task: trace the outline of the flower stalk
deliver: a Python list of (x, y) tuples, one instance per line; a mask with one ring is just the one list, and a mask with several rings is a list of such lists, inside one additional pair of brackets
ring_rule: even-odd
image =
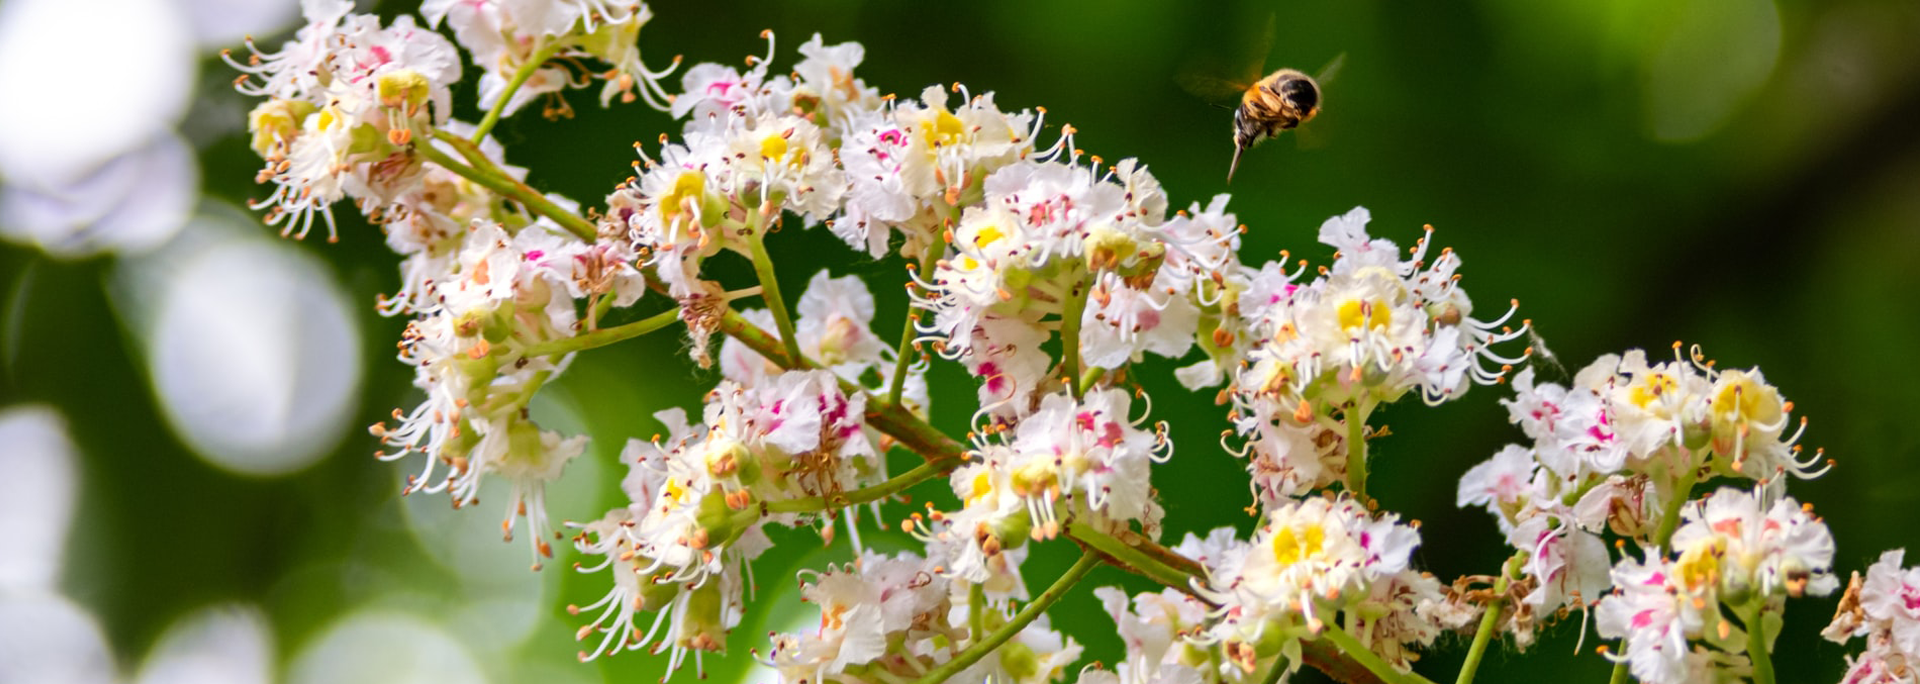
[(549, 37), (527, 59), (514, 73), (492, 107), (485, 114), (470, 137), (471, 142), (477, 144), (486, 137), (502, 117), (504, 111), (522, 85), (550, 59), (566, 46), (566, 41)]
[(1046, 590), (1014, 615), (1012, 619), (990, 633), (984, 639), (974, 642), (947, 662), (940, 665), (917, 680), (915, 684), (940, 684), (979, 661), (1010, 640), (1060, 599), (1095, 567), (1100, 564), (1099, 555), (1090, 552), (1084, 554)]

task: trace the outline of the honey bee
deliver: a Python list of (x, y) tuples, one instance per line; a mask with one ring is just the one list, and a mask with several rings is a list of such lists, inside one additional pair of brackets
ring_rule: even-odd
[(1193, 94), (1210, 99), (1220, 99), (1237, 93), (1240, 102), (1233, 110), (1233, 142), (1235, 147), (1227, 178), (1230, 183), (1243, 152), (1261, 142), (1306, 123), (1319, 114), (1324, 100), (1322, 84), (1330, 81), (1344, 62), (1344, 53), (1336, 57), (1314, 77), (1292, 68), (1283, 68), (1261, 78), (1259, 70), (1274, 31), (1271, 17), (1256, 54), (1243, 61), (1242, 74), (1236, 78), (1226, 79), (1211, 76), (1191, 67), (1179, 77), (1180, 85)]

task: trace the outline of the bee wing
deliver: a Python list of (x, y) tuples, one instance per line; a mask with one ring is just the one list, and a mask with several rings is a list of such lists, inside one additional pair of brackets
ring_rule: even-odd
[(1196, 96), (1209, 101), (1237, 100), (1241, 94), (1250, 87), (1250, 83), (1241, 83), (1204, 74), (1197, 71), (1185, 71), (1175, 76), (1176, 83), (1184, 90)]
[(1271, 49), (1276, 32), (1277, 15), (1269, 12), (1261, 33), (1249, 46), (1251, 52), (1241, 57), (1242, 70), (1240, 74), (1243, 82), (1249, 85), (1259, 82), (1264, 75), (1264, 66)]
[[(1269, 12), (1260, 35), (1250, 36), (1242, 31), (1224, 41), (1225, 48), (1207, 51), (1189, 58), (1178, 71), (1175, 81), (1182, 89), (1198, 97), (1211, 101), (1237, 100), (1263, 77), (1263, 67), (1275, 33), (1276, 17)], [(1237, 55), (1231, 51), (1238, 47)]]
[(1319, 85), (1323, 86), (1336, 79), (1346, 60), (1346, 53), (1342, 52), (1334, 57), (1315, 74), (1314, 79)]
[(1319, 117), (1292, 130), (1297, 150), (1318, 150), (1331, 146), (1336, 134), (1325, 126)]
[[(1308, 150), (1318, 150), (1329, 146), (1337, 135), (1333, 129), (1338, 127), (1337, 120), (1329, 122), (1322, 117), (1318, 117), (1294, 130), (1297, 149)], [(1338, 76), (1346, 60), (1346, 53), (1342, 52), (1330, 60), (1317, 74), (1314, 79), (1321, 89), (1323, 101), (1325, 96), (1324, 92), (1327, 84)], [(1334, 128), (1328, 128), (1330, 123)]]

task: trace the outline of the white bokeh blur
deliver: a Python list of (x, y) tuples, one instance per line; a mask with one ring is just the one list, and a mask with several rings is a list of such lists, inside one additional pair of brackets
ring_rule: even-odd
[(266, 684), (275, 680), (272, 640), (266, 620), (257, 609), (238, 604), (203, 608), (176, 620), (157, 641), (133, 681), (137, 684)]
[(7, 474), (0, 478), (0, 539), (5, 539), (6, 553), (0, 553), (0, 591), (53, 591), (58, 581), (67, 531), (72, 519), (77, 493), (75, 453), (63, 420), (52, 408), (30, 404), (0, 411), (0, 472)]
[(76, 258), (107, 252), (142, 252), (164, 243), (185, 221), (199, 191), (197, 160), (174, 131), (193, 100), (199, 59), (222, 48), (235, 47), (244, 35), (273, 33), (297, 16), (298, 0), (11, 0), (0, 4), (0, 91), (9, 95), (0, 99), (0, 238), (35, 245), (57, 257)]
[(330, 626), (299, 653), (289, 666), (286, 680), (287, 684), (484, 684), (487, 680), (467, 648), (439, 626), (420, 617), (398, 612), (370, 609), (345, 616)]
[(51, 592), (0, 592), (0, 684), (114, 684), (116, 677), (113, 658), (101, 628), (93, 615), (67, 598)]
[(245, 214), (208, 204), (172, 243), (145, 256), (124, 260), (115, 277), (116, 305), (145, 350), (146, 364), (163, 413), (180, 438), (209, 463), (234, 472), (260, 476), (282, 475), (305, 468), (333, 449), (351, 430), (348, 422), (356, 408), (361, 368), (360, 338), (353, 308), (325, 265), (293, 243), (266, 234)]

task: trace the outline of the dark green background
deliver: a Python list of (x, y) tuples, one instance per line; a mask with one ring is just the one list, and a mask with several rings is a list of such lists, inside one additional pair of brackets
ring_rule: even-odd
[[(1780, 52), (1769, 76), (1710, 136), (1684, 144), (1655, 142), (1649, 134), (1649, 55), (1676, 44), (1705, 72), (1744, 54), (1689, 30), (1734, 4), (1707, 0), (1590, 3), (1476, 2), (1147, 3), (661, 3), (641, 42), (656, 66), (671, 54), (732, 64), (765, 50), (757, 31), (772, 27), (781, 38), (777, 70), (791, 69), (796, 46), (814, 32), (868, 46), (861, 78), (907, 97), (930, 84), (960, 81), (1011, 109), (1046, 106), (1050, 124), (1073, 123), (1078, 146), (1109, 161), (1138, 156), (1162, 179), (1176, 209), (1226, 190), (1230, 114), (1178, 89), (1175, 73), (1251, 43), (1270, 14), (1279, 20), (1266, 65), (1313, 69), (1344, 51), (1346, 66), (1327, 91), (1316, 150), (1282, 139), (1246, 155), (1229, 205), (1249, 227), (1242, 259), (1256, 263), (1285, 248), (1324, 264), (1329, 251), (1312, 240), (1320, 221), (1362, 204), (1374, 212), (1373, 232), (1409, 245), (1425, 222), (1464, 257), (1464, 285), (1486, 315), (1514, 297), (1570, 371), (1604, 353), (1698, 342), (1725, 367), (1759, 366), (1811, 422), (1805, 439), (1840, 462), (1831, 474), (1790, 490), (1827, 517), (1839, 546), (1837, 574), (1863, 569), (1881, 550), (1913, 543), (1920, 509), (1914, 344), (1920, 318), (1920, 40), (1920, 2), (1779, 0)], [(443, 618), (470, 582), (419, 548), (397, 501), (395, 467), (367, 459), (375, 444), (355, 427), (334, 456), (295, 476), (266, 480), (229, 475), (193, 458), (159, 417), (140, 356), (102, 290), (113, 261), (56, 262), (15, 245), (0, 249), (9, 298), (0, 403), (48, 401), (65, 413), (85, 456), (83, 505), (70, 538), (65, 591), (98, 612), (117, 650), (132, 663), (174, 615), (214, 599), (257, 601), (269, 611), (284, 658), (349, 607), (386, 604)], [(1386, 506), (1425, 523), (1418, 562), (1442, 577), (1490, 572), (1506, 553), (1490, 517), (1452, 506), (1457, 476), (1521, 434), (1505, 422), (1503, 387), (1479, 388), (1439, 409), (1403, 402), (1380, 413), (1395, 435), (1377, 444), (1374, 491)], [(660, 430), (648, 414), (671, 404), (692, 408), (715, 377), (684, 364), (684, 342), (658, 335), (585, 356), (550, 391), (585, 419), (605, 474), (624, 439)], [(495, 132), (536, 185), (594, 205), (630, 172), (631, 144), (679, 127), (639, 105), (600, 110), (587, 93), (574, 93), (577, 119), (548, 123), (531, 107)], [(1173, 462), (1155, 469), (1170, 538), (1224, 524), (1248, 528), (1241, 464), (1213, 447), (1225, 411), (1172, 383), (1169, 363), (1150, 362), (1139, 374), (1182, 444)], [(326, 261), (361, 307), (367, 368), (356, 426), (416, 402), (408, 370), (388, 356), (403, 322), (376, 317), (370, 302), (396, 287), (395, 259), (365, 223), (350, 219), (340, 244), (300, 244)], [(548, 616), (519, 650), (487, 660), (501, 682), (573, 667), (620, 682), (657, 679), (665, 660), (633, 654), (575, 667), (565, 603), (598, 597), (607, 579), (566, 572), (569, 552), (526, 586), (545, 582)], [(823, 231), (786, 230), (774, 242), (787, 291), (796, 293), (817, 265), (868, 276), (875, 293), (899, 292), (901, 264), (856, 256)], [(1482, 679), (1513, 682), (1557, 675), (1602, 682), (1609, 668), (1567, 624), (1522, 657), (1507, 648), (1489, 655)], [(1793, 601), (1777, 658), (1782, 681), (1837, 680), (1846, 649), (1818, 639), (1832, 600)], [(252, 196), (255, 161), (238, 132), (202, 140), (205, 191), (228, 200)], [(1119, 642), (1088, 592), (1076, 591), (1055, 614), (1058, 625), (1089, 646), (1089, 660), (1117, 661)], [(847, 559), (845, 541), (819, 554), (804, 534), (757, 566), (764, 599), (789, 603), (793, 564)], [(934, 370), (939, 426), (961, 432), (974, 395), (957, 366)], [(733, 658), (707, 661), (718, 681), (732, 681), (768, 628), (750, 619), (735, 635)], [(231, 73), (209, 62), (196, 117), (247, 105), (224, 89)], [(1036, 550), (1029, 584), (1044, 585), (1075, 553), (1060, 541)], [(1430, 679), (1450, 681), (1465, 645), (1451, 639), (1418, 666)], [(618, 478), (606, 477), (600, 500), (556, 503), (560, 516), (579, 520), (611, 504)], [(883, 295), (877, 331), (897, 331), (904, 303)], [(737, 287), (752, 276), (736, 259), (722, 259), (715, 272)]]

